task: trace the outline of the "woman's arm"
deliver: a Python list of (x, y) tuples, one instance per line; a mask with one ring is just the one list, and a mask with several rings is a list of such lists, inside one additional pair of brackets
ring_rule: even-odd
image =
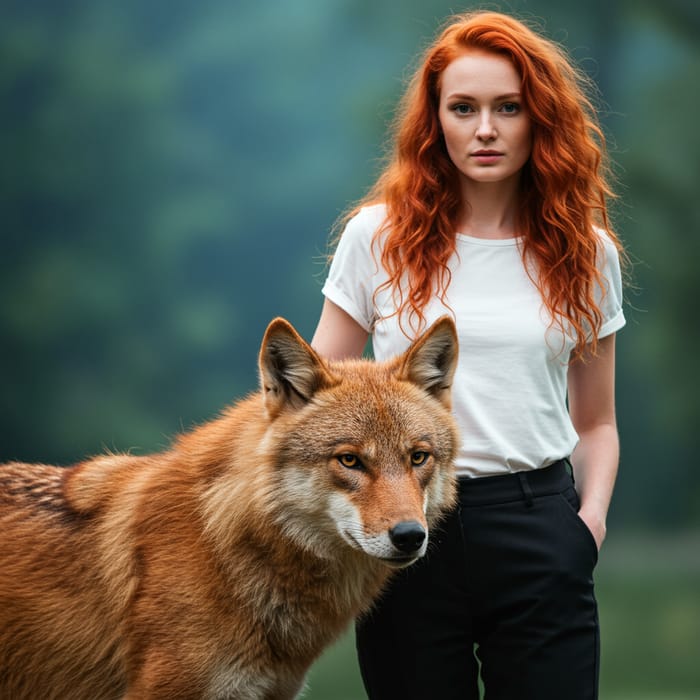
[(574, 475), (581, 502), (579, 514), (591, 531), (600, 550), (606, 531), (606, 519), (617, 473), (619, 457), (619, 443), (615, 412), (615, 333), (598, 341), (598, 354), (571, 363), (568, 373), (568, 387), (569, 409), (573, 424), (580, 438), (572, 456)]
[(325, 299), (319, 321), (311, 343), (312, 347), (322, 356), (328, 359), (337, 360), (362, 356), (369, 334), (345, 311), (329, 300)]

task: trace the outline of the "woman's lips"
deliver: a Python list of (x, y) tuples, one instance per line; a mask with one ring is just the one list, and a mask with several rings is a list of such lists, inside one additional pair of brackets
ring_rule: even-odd
[(478, 151), (471, 154), (472, 158), (479, 164), (487, 165), (496, 163), (503, 157), (503, 153), (495, 151), (487, 151)]

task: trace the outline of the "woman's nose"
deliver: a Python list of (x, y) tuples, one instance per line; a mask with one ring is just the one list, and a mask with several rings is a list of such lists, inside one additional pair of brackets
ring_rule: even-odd
[(476, 137), (480, 140), (485, 141), (493, 140), (496, 136), (496, 132), (495, 127), (491, 113), (487, 111), (481, 112), (481, 114), (476, 133)]

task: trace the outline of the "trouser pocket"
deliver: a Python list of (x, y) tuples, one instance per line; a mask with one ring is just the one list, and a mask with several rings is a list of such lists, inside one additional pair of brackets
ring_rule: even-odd
[(572, 485), (558, 495), (568, 519), (571, 522), (573, 529), (577, 531), (579, 536), (585, 543), (593, 558), (593, 567), (597, 563), (599, 554), (597, 544), (592, 533), (582, 518), (578, 514), (580, 507), (580, 501), (576, 488)]

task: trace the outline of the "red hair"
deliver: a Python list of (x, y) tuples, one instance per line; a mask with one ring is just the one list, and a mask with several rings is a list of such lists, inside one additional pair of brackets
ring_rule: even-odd
[[(600, 243), (595, 227), (603, 229), (621, 252), (620, 242), (610, 227), (606, 201), (613, 196), (603, 134), (587, 91), (591, 83), (570, 63), (562, 49), (512, 17), (494, 12), (478, 12), (455, 16), (434, 43), (429, 46), (400, 103), (394, 123), (393, 153), (374, 186), (347, 218), (366, 205), (381, 202), (387, 207), (387, 220), (374, 239), (382, 235), (381, 262), (390, 277), (386, 284), (395, 293), (399, 318), (407, 310), (411, 327), (424, 324), (423, 310), (435, 291), (443, 301), (451, 278), (447, 263), (456, 250), (456, 221), (463, 205), (457, 169), (449, 158), (440, 129), (438, 111), (442, 72), (453, 60), (471, 48), (507, 56), (520, 76), (523, 104), (532, 122), (532, 153), (522, 172), (518, 230), (523, 237), (522, 258), (534, 260), (537, 273), (533, 279), (552, 318), (576, 343), (573, 354), (580, 357), (589, 342), (594, 353), (602, 316), (594, 295), (602, 280), (596, 264)], [(408, 279), (408, 289), (403, 292), (400, 282)]]

